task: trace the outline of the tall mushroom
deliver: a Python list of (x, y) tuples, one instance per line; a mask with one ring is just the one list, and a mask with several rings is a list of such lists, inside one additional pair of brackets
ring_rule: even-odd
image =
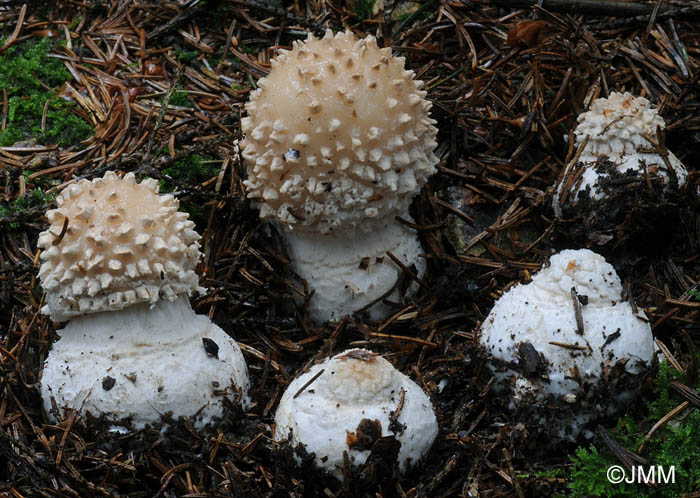
[(46, 294), (46, 306), (41, 310), (55, 321), (71, 320), (58, 333), (60, 338), (53, 346), (46, 360), (41, 381), (41, 390), (46, 410), (52, 416), (54, 402), (59, 411), (71, 409), (103, 416), (115, 423), (128, 418), (135, 429), (156, 421), (163, 415), (192, 417), (195, 426), (200, 427), (223, 414), (224, 398), (247, 400), (248, 378), (246, 365), (239, 347), (229, 336), (206, 317), (194, 313), (187, 298), (193, 291), (203, 292), (194, 269), (200, 257), (198, 235), (186, 213), (178, 212), (178, 201), (171, 195), (159, 195), (156, 180), (145, 180), (139, 184), (131, 172), (122, 178), (108, 171), (104, 177), (71, 184), (57, 196), (58, 208), (47, 212), (51, 227), (40, 234), (38, 245), (42, 249), (39, 275)]
[[(372, 35), (360, 40), (350, 32), (334, 34), (329, 30), (321, 40), (310, 35), (305, 42), (295, 42), (291, 51), (284, 50), (272, 62), (273, 68), (267, 77), (261, 79), (246, 108), (248, 116), (241, 121), (246, 136), (241, 147), (248, 174), (246, 185), (249, 197), (258, 201), (261, 216), (280, 227), (286, 239), (294, 270), (309, 283), (315, 293), (310, 302), (310, 315), (317, 320), (338, 319), (384, 297), (397, 298), (396, 284), (402, 270), (386, 255), (388, 251), (408, 267), (415, 265), (417, 273), (423, 273), (425, 264), (415, 232), (394, 220), (398, 216), (410, 221), (408, 209), (412, 199), (434, 171), (438, 160), (433, 152), (437, 130), (428, 114), (430, 106), (421, 81), (415, 80), (413, 71), (404, 70), (404, 58), (392, 56), (389, 48), (380, 49)], [(380, 303), (369, 310), (374, 319), (384, 316), (391, 310)]]

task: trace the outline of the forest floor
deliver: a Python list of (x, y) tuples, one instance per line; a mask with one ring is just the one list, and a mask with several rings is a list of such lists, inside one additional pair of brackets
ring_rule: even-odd
[[(588, 247), (605, 256), (648, 317), (668, 363), (678, 368), (677, 385), (696, 387), (696, 345), (700, 337), (700, 211), (698, 201), (700, 150), (700, 9), (692, 2), (552, 1), (550, 9), (502, 0), (432, 0), (376, 5), (371, 1), (301, 0), (281, 3), (276, 0), (167, 1), (63, 0), (54, 3), (0, 2), (0, 397), (0, 496), (409, 496), (535, 497), (572, 494), (646, 496), (665, 493), (658, 487), (605, 487), (605, 467), (639, 450), (629, 446), (663, 417), (648, 407), (662, 396), (680, 422), (667, 428), (671, 432), (691, 420), (699, 397), (694, 390), (667, 389), (651, 376), (622, 421), (604, 420), (594, 440), (561, 445), (541, 441), (536, 424), (507, 410), (508, 401), (493, 392), (490, 372), (476, 339), (479, 326), (505, 288), (528, 280), (557, 249)], [(243, 106), (279, 49), (327, 29), (374, 35), (424, 81), (437, 123), (439, 167), (411, 208), (429, 266), (420, 290), (383, 323), (356, 317), (316, 326), (294, 302), (299, 292), (279, 237), (263, 223), (244, 193), (245, 170), (235, 148)], [(43, 297), (38, 278), (37, 236), (47, 225), (44, 214), (61, 188), (74, 179), (100, 177), (109, 169), (159, 179), (162, 191), (174, 191), (202, 234), (201, 283), (209, 293), (193, 300), (195, 311), (209, 316), (240, 343), (250, 370), (252, 406), (243, 413), (235, 407), (211, 433), (196, 433), (187, 421), (178, 421), (162, 434), (157, 427), (116, 435), (102, 421), (74, 416), (52, 423), (43, 411), (38, 387), (41, 367), (57, 334), (53, 323), (40, 312)], [(369, 481), (356, 476), (343, 483), (296, 466), (290, 449), (273, 441), (271, 427), (278, 400), (291, 380), (310, 363), (351, 347), (366, 347), (381, 354), (426, 389), (436, 409), (440, 432), (428, 457), (416, 472)], [(635, 216), (649, 216), (646, 204), (608, 231), (613, 237), (590, 236), (578, 218), (556, 219), (551, 206), (555, 185), (575, 151), (572, 139), (577, 117), (596, 98), (623, 90), (649, 99), (666, 121), (665, 146), (688, 166), (690, 177), (671, 213), (642, 224), (649, 233), (634, 232)], [(690, 453), (678, 461), (685, 480), (667, 496), (700, 492), (700, 461)], [(639, 454), (650, 461), (660, 461), (663, 443), (679, 435), (659, 432)], [(603, 474), (580, 475), (595, 461)], [(575, 466), (571, 457), (593, 443), (596, 453), (580, 453)], [(698, 434), (685, 438), (696, 445)]]

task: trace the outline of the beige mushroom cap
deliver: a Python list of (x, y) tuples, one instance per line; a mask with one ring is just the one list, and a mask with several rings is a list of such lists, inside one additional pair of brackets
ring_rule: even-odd
[(273, 68), (267, 77), (261, 79), (246, 108), (249, 116), (241, 121), (246, 136), (242, 149), (248, 172), (247, 195), (260, 201), (261, 217), (278, 220), (296, 230), (326, 231), (361, 226), (366, 218), (391, 217), (406, 211), (412, 199), (434, 171), (438, 160), (434, 153), (437, 130), (428, 114), (431, 104), (426, 100), (422, 82), (414, 79), (414, 72), (404, 70), (404, 57), (393, 57), (389, 48), (380, 49), (372, 35), (360, 40), (350, 31), (334, 35), (329, 29), (321, 40), (310, 35), (304, 42), (295, 42), (291, 51), (284, 51), (272, 62)]
[(122, 309), (140, 302), (154, 303), (160, 299), (172, 301), (180, 294), (190, 294), (194, 291), (203, 292), (194, 269), (199, 257), (199, 237), (186, 213), (178, 212), (179, 202), (171, 195), (158, 195), (157, 181), (149, 179), (137, 184), (133, 173), (126, 174), (123, 179), (108, 171), (104, 177), (90, 181), (85, 179), (66, 188), (57, 197), (58, 208), (47, 212), (51, 227), (40, 234), (38, 243), (43, 261), (39, 273), (46, 295), (47, 304), (42, 311), (56, 321), (83, 314)]

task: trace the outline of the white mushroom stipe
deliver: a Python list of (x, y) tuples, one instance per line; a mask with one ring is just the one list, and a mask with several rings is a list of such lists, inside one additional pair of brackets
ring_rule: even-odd
[(245, 407), (249, 402), (247, 395), (249, 384), (246, 364), (239, 347), (228, 335), (205, 316), (194, 314), (186, 297), (180, 297), (174, 302), (160, 301), (150, 310), (148, 304), (141, 303), (120, 311), (96, 313), (75, 318), (57, 333), (61, 338), (54, 344), (44, 367), (41, 389), (45, 409), (50, 414), (52, 397), (63, 416), (65, 407), (98, 416), (104, 413), (109, 420), (118, 422), (129, 418), (132, 428), (139, 429), (160, 419), (162, 415), (169, 414), (175, 419), (188, 416), (195, 427), (200, 428), (223, 416), (226, 399), (240, 401)]
[[(575, 204), (583, 191), (593, 200), (599, 200), (605, 195), (599, 183), (609, 175), (599, 166), (598, 160), (605, 157), (613, 164), (616, 173), (636, 172), (640, 176), (645, 174), (661, 176), (668, 186), (674, 178), (677, 187), (683, 186), (687, 178), (687, 170), (676, 156), (669, 151), (667, 158), (671, 170), (650, 141), (657, 141), (657, 128), (665, 129), (665, 122), (656, 109), (652, 108), (648, 100), (642, 97), (635, 97), (629, 93), (612, 92), (608, 98), (600, 98), (592, 102), (590, 110), (578, 116), (579, 124), (575, 130), (575, 145), (577, 150), (585, 143), (578, 160), (568, 164), (562, 178), (575, 176), (573, 183), (564, 181), (560, 182), (553, 200), (553, 207), (558, 217), (562, 215), (562, 205)], [(567, 186), (569, 189), (564, 199), (564, 190)], [(579, 167), (584, 171), (578, 172)]]
[(315, 466), (342, 480), (344, 461), (343, 453), (347, 452), (351, 465), (362, 466), (370, 455), (372, 444), (380, 437), (394, 437), (400, 444), (398, 455), (398, 469), (403, 472), (418, 464), (430, 449), (438, 432), (437, 421), (429, 398), (419, 386), (381, 357), (367, 350), (356, 349), (346, 351), (312, 367), (293, 381), (283, 395), (275, 417), (275, 440), (283, 441), (291, 440), (292, 446), (303, 445), (308, 453), (315, 453)]
[[(347, 314), (380, 297), (394, 286), (396, 272), (375, 272), (376, 282), (367, 282), (367, 274), (354, 271), (366, 257), (373, 259), (399, 247), (394, 239), (399, 230), (386, 228), (399, 216), (409, 220), (408, 209), (413, 198), (434, 171), (438, 160), (434, 153), (437, 130), (428, 112), (431, 105), (420, 81), (414, 80), (414, 72), (404, 70), (404, 58), (392, 56), (389, 48), (380, 49), (372, 36), (359, 40), (350, 32), (335, 34), (328, 30), (321, 40), (310, 35), (305, 42), (295, 42), (291, 51), (283, 50), (273, 62), (270, 74), (262, 79), (246, 107), (248, 115), (241, 123), (246, 136), (241, 145), (248, 176), (245, 182), (248, 196), (258, 202), (261, 217), (273, 222), (286, 232), (289, 243), (308, 246), (312, 243), (300, 241), (306, 236), (315, 241), (314, 253), (324, 261), (315, 272), (305, 272), (306, 262), (292, 264), (317, 292), (331, 285), (323, 282), (325, 274), (344, 275), (343, 280), (333, 282), (342, 289), (367, 289), (367, 299), (357, 299), (358, 292), (334, 292), (337, 301), (326, 299), (323, 305), (312, 301), (312, 318), (320, 322)], [(363, 235), (367, 240), (361, 243), (368, 252), (349, 259), (347, 250), (334, 261), (333, 251), (344, 243), (357, 248)], [(425, 267), (417, 254), (418, 241), (404, 243), (412, 259), (401, 260), (405, 266)], [(401, 228), (406, 237), (416, 239), (415, 231)], [(380, 281), (381, 276), (392, 276), (391, 281)], [(333, 234), (326, 240), (321, 234)], [(385, 238), (382, 230), (390, 230)]]
[(551, 257), (549, 265), (534, 275), (530, 283), (511, 288), (497, 301), (481, 327), (480, 342), (491, 356), (499, 389), (510, 388), (513, 395), (511, 408), (530, 413), (543, 430), (556, 439), (575, 440), (581, 432), (590, 437), (586, 424), (620, 412), (634, 397), (651, 366), (656, 349), (648, 319), (642, 310), (635, 311), (629, 301), (623, 298), (620, 280), (612, 266), (596, 253), (585, 250), (565, 250)]
[[(387, 250), (400, 261), (413, 261), (418, 274), (423, 274), (425, 265), (420, 244), (410, 229), (396, 223), (384, 222), (373, 234), (358, 230), (349, 230), (338, 233), (324, 234), (284, 232), (290, 256), (292, 268), (302, 278), (313, 284), (315, 293), (309, 304), (309, 312), (312, 317), (321, 317), (325, 320), (337, 320), (365, 307), (382, 295), (394, 303), (402, 298), (400, 292), (402, 271), (386, 254)], [(371, 319), (379, 320), (397, 310), (380, 302), (366, 309)]]
[[(39, 276), (46, 291), (48, 306), (43, 310), (55, 320), (72, 319), (59, 333), (60, 338), (53, 346), (45, 362), (41, 382), (44, 405), (50, 417), (63, 416), (69, 410), (101, 416), (117, 424), (128, 418), (133, 428), (160, 421), (163, 415), (190, 417), (195, 427), (203, 427), (222, 415), (226, 398), (247, 404), (248, 377), (246, 365), (239, 347), (230, 337), (207, 318), (194, 313), (186, 296), (193, 291), (203, 292), (194, 269), (200, 257), (199, 238), (187, 214), (178, 212), (178, 201), (171, 195), (158, 195), (156, 180), (145, 180), (139, 185), (131, 173), (121, 178), (109, 171), (104, 177), (71, 185), (56, 198), (59, 208), (46, 213), (53, 226), (39, 236), (39, 246), (44, 248)], [(60, 414), (53, 413), (54, 402)]]

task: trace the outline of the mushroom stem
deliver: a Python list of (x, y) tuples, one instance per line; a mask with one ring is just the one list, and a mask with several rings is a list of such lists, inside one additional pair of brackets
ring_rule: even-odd
[(240, 349), (233, 339), (205, 316), (195, 314), (186, 296), (181, 296), (174, 301), (160, 301), (151, 307), (148, 303), (137, 304), (123, 310), (90, 314), (74, 318), (59, 332), (60, 338), (53, 346), (45, 363), (41, 384), (41, 390), (46, 410), (54, 420), (56, 415), (52, 410), (52, 397), (60, 408), (67, 407), (96, 415), (105, 414), (114, 421), (129, 419), (133, 427), (139, 429), (169, 413), (176, 419), (181, 416), (191, 416), (196, 427), (201, 427), (223, 414), (223, 398), (235, 399), (239, 397), (244, 406), (248, 404), (247, 390), (249, 385), (246, 366)]
[[(312, 319), (319, 322), (339, 319), (344, 316), (360, 310), (375, 301), (367, 310), (371, 318), (377, 320), (390, 315), (394, 308), (382, 302), (383, 297), (390, 301), (401, 301), (406, 288), (402, 281), (404, 277), (402, 271), (386, 254), (388, 250), (407, 267), (414, 267), (419, 277), (425, 272), (426, 262), (421, 256), (422, 250), (415, 231), (393, 220), (382, 219), (369, 221), (361, 227), (323, 233), (315, 232), (302, 232), (284, 227), (282, 231), (286, 240), (293, 270), (308, 283), (310, 289), (315, 291), (311, 298), (309, 312)], [(401, 217), (411, 220), (407, 214)]]

